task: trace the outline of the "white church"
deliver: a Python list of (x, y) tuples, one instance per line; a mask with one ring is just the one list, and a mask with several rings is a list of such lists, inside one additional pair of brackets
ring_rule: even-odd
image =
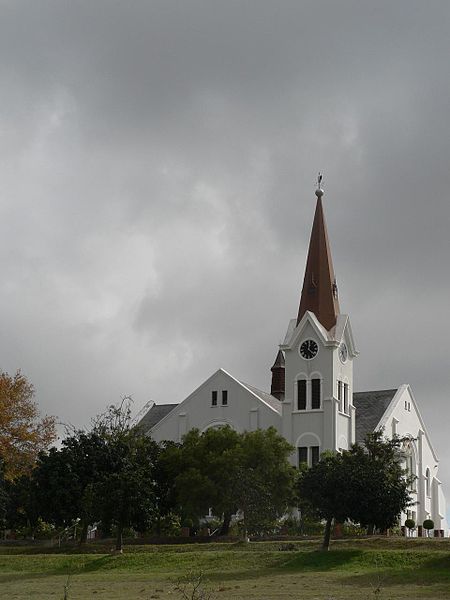
[(272, 368), (271, 393), (264, 392), (238, 380), (223, 369), (219, 369), (179, 404), (154, 404), (139, 423), (157, 441), (167, 440), (180, 441), (189, 428), (197, 428), (202, 432), (212, 427), (228, 425), (239, 432), (274, 427), (296, 448), (290, 459), (295, 466), (303, 462), (312, 465), (319, 460), (321, 452), (328, 449), (336, 451), (347, 449), (355, 442), (361, 442), (367, 432), (383, 429), (386, 436), (398, 435), (407, 440), (402, 447), (406, 470), (416, 476), (412, 494), (413, 504), (407, 514), (402, 515), (402, 525), (408, 516), (416, 522), (419, 537), (425, 533), (421, 526), (424, 520), (432, 518), (436, 537), (447, 535), (446, 504), (438, 474), (439, 462), (410, 386), (405, 383), (396, 389), (359, 392), (353, 391), (353, 362), (358, 355), (348, 315), (341, 314), (322, 202), (323, 191), (319, 185), (316, 191), (317, 201), (299, 307), (298, 316), (290, 320), (285, 337)]

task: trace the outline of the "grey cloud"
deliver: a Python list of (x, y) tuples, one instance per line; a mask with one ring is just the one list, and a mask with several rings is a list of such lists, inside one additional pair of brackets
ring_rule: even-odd
[(450, 481), (450, 460), (443, 423), (450, 417), (447, 400), (449, 377), (445, 340), (448, 336), (449, 179), (448, 36), (450, 9), (447, 2), (217, 1), (89, 2), (13, 1), (0, 4), (0, 182), (0, 258), (2, 271), (0, 367), (13, 371), (20, 367), (34, 381), (42, 409), (80, 425), (123, 394), (133, 393), (137, 407), (147, 400), (179, 401), (220, 365), (251, 384), (267, 389), (270, 367), (290, 317), (296, 314), (314, 205), (314, 180), (319, 169), (325, 171), (326, 213), (343, 309), (350, 314), (361, 353), (355, 375), (359, 390), (411, 382), (444, 464), (444, 482)]

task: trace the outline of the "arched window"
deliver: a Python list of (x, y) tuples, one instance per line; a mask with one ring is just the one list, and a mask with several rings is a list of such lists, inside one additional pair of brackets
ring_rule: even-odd
[(302, 434), (298, 439), (296, 443), (297, 451), (297, 463), (299, 467), (302, 463), (310, 466), (314, 466), (319, 461), (321, 444), (320, 438), (314, 433), (311, 432)]
[(298, 411), (313, 410), (322, 410), (322, 378), (321, 374), (317, 372), (313, 372), (309, 376), (304, 373), (300, 373), (296, 376), (295, 389), (295, 409)]
[(415, 481), (416, 477), (416, 463), (415, 456), (414, 443), (412, 439), (405, 439), (403, 444), (402, 451), (404, 457), (405, 463), (406, 477), (413, 478), (411, 482), (410, 487), (411, 491), (416, 491), (416, 485)]
[(297, 410), (306, 410), (307, 406), (307, 383), (306, 379), (297, 379)]
[(427, 468), (425, 474), (426, 493), (427, 497), (430, 497), (431, 495), (431, 477), (430, 470), (431, 469)]

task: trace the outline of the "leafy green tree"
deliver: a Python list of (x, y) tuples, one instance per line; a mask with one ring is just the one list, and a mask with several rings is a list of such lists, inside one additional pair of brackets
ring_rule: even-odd
[(430, 531), (434, 529), (434, 521), (430, 519), (425, 519), (423, 522), (423, 527), (426, 531), (427, 533), (427, 537), (429, 537), (430, 533)]
[[(80, 519), (80, 543), (86, 542), (88, 526), (100, 520), (104, 529), (115, 524), (117, 531), (117, 549), (121, 550), (124, 527), (132, 526), (142, 530), (147, 528), (156, 511), (158, 483), (157, 465), (159, 456), (159, 447), (138, 428), (134, 427), (131, 418), (130, 400), (126, 397), (119, 407), (111, 406), (104, 414), (97, 416), (90, 431), (74, 431), (64, 439), (60, 449), (52, 448), (49, 453), (41, 455), (33, 477), (36, 483), (40, 512), (44, 519), (58, 526), (68, 526), (76, 519)], [(159, 504), (166, 502), (167, 496), (160, 477)]]
[(342, 522), (348, 519), (365, 527), (371, 534), (375, 529), (384, 530), (393, 526), (397, 523), (401, 513), (406, 509), (410, 502), (409, 489), (412, 478), (406, 478), (401, 465), (400, 447), (402, 442), (399, 438), (385, 439), (382, 432), (374, 432), (367, 435), (363, 446), (353, 445), (351, 449), (341, 454), (324, 453), (318, 463), (301, 474), (299, 488), (300, 499), (316, 510), (318, 516), (326, 520), (323, 549), (328, 551), (333, 519)]
[(201, 434), (195, 429), (188, 432), (184, 437), (180, 447), (178, 460), (179, 472), (175, 479), (176, 490), (182, 516), (197, 521), (207, 513), (211, 507), (214, 514), (218, 516), (224, 515), (224, 520), (228, 520), (237, 509), (235, 499), (232, 492), (232, 484), (235, 478), (238, 465), (238, 449), (241, 436), (227, 425), (226, 427), (212, 428)]
[(245, 528), (253, 533), (264, 529), (284, 512), (293, 496), (295, 471), (288, 461), (292, 448), (273, 428), (240, 434), (228, 427), (207, 430), (202, 435), (196, 430), (192, 430), (184, 437), (179, 452), (180, 473), (176, 476), (176, 488), (183, 515), (197, 520), (206, 514), (210, 507), (216, 516), (223, 516), (225, 525), (221, 531), (225, 531), (231, 515), (240, 510), (244, 515)]
[(156, 447), (155, 451), (157, 455), (155, 460), (153, 473), (154, 483), (155, 519), (154, 530), (158, 536), (166, 529), (173, 533), (175, 523), (179, 522), (176, 484), (176, 478), (180, 471), (179, 450), (180, 444), (170, 441), (163, 441)]
[(116, 550), (121, 552), (123, 547), (123, 532), (126, 527), (133, 527), (140, 531), (147, 529), (156, 517), (156, 484), (155, 480), (156, 468), (159, 452), (158, 445), (138, 428), (132, 425), (129, 399), (125, 399), (119, 407), (110, 406), (106, 413), (98, 418), (94, 425), (94, 431), (105, 442), (108, 456), (106, 463), (109, 467), (99, 474), (99, 478), (93, 489), (93, 499), (102, 519), (115, 525), (117, 531)]
[(406, 473), (402, 467), (400, 450), (403, 440), (398, 437), (391, 439), (384, 438), (382, 430), (367, 434), (362, 446), (354, 444), (351, 449), (343, 454), (345, 477), (348, 483), (347, 500), (351, 519), (367, 529), (369, 535), (376, 530), (383, 531), (396, 525), (402, 512), (406, 510), (411, 500), (409, 491), (414, 477), (406, 477)]
[(12, 480), (6, 480), (6, 493), (7, 497), (6, 510), (6, 524), (8, 528), (22, 531), (26, 537), (34, 538), (35, 534), (40, 522), (40, 507), (37, 499), (34, 471), (29, 474), (24, 474)]
[(293, 448), (273, 427), (267, 430), (258, 430), (250, 432), (244, 432), (241, 436), (236, 463), (238, 467), (235, 478), (231, 487), (234, 497), (235, 506), (243, 513), (244, 535), (245, 539), (248, 533), (254, 534), (270, 530), (278, 519), (295, 503), (295, 485), (297, 473), (288, 461)]
[(322, 549), (328, 551), (329, 549), (331, 533), (334, 520), (343, 522), (350, 517), (347, 495), (348, 482), (346, 481), (342, 454), (328, 452), (323, 454), (319, 462), (311, 468), (302, 471), (299, 480), (299, 492), (300, 502), (314, 510), (318, 517), (326, 521)]
[(110, 456), (105, 439), (96, 431), (87, 432), (81, 430), (73, 432), (62, 441), (61, 449), (51, 448), (49, 452), (40, 455), (33, 477), (36, 484), (36, 493), (41, 515), (45, 520), (59, 527), (67, 527), (76, 519), (80, 519), (80, 543), (86, 542), (89, 525), (99, 520), (100, 516), (96, 495), (96, 488), (104, 473), (110, 469)]

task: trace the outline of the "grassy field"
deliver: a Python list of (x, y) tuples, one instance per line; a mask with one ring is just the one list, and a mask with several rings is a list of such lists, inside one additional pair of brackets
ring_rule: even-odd
[(67, 599), (72, 600), (93, 598), (113, 600), (124, 599), (183, 599), (182, 588), (190, 599), (191, 583), (199, 573), (203, 574), (201, 590), (209, 592), (211, 599), (236, 599), (360, 600), (377, 598), (385, 600), (450, 598), (450, 540), (414, 540), (376, 538), (369, 540), (344, 540), (334, 542), (329, 553), (317, 552), (318, 542), (267, 542), (244, 544), (209, 544), (178, 546), (128, 546), (123, 555), (111, 555), (107, 547), (97, 544), (90, 545), (87, 552), (51, 549), (44, 553), (42, 548), (0, 546), (0, 599), (64, 599), (64, 586), (68, 585)]

